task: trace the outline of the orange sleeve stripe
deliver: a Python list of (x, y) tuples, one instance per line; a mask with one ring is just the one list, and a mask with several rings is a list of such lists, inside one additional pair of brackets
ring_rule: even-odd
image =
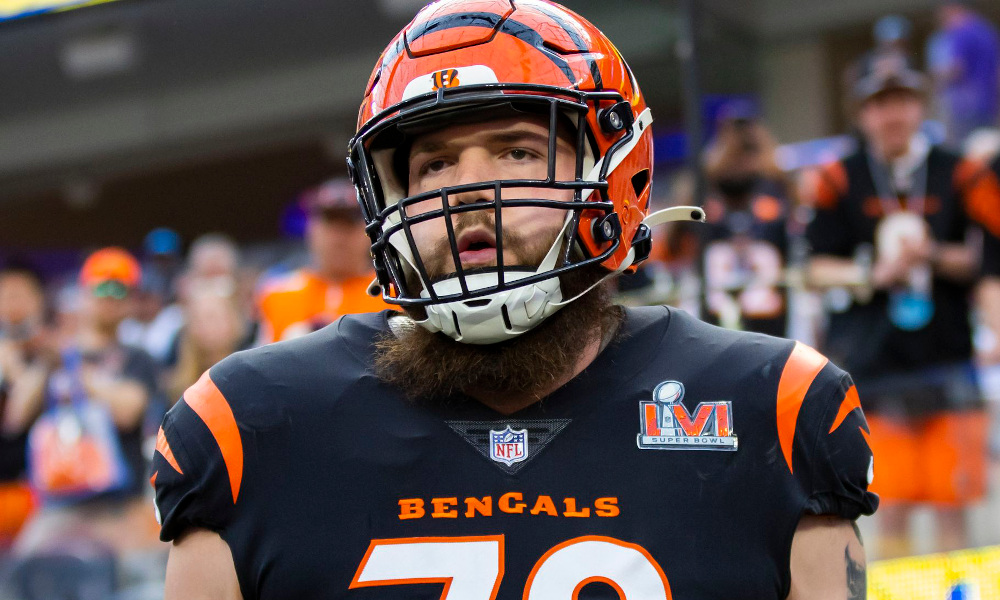
[(155, 451), (159, 452), (166, 460), (171, 467), (179, 473), (183, 475), (183, 471), (176, 460), (162, 427), (160, 427), (156, 439)]
[(828, 433), (833, 433), (842, 423), (851, 412), (861, 408), (860, 400), (855, 386), (852, 385), (847, 392), (840, 406), (836, 417), (831, 428)]
[(778, 384), (777, 405), (776, 409), (778, 437), (782, 452), (791, 473), (792, 471), (792, 451), (797, 419), (806, 395), (818, 374), (828, 362), (827, 358), (809, 346), (797, 341), (785, 365)]
[(1000, 177), (993, 171), (973, 162), (967, 161), (958, 169), (960, 174), (956, 176), (966, 183), (959, 188), (963, 191), (966, 211), (971, 218), (986, 228), (992, 235), (1000, 237)]
[(211, 379), (207, 370), (199, 380), (184, 393), (184, 400), (207, 426), (218, 444), (230, 479), (233, 501), (237, 500), (242, 480), (244, 459), (242, 440), (232, 409), (223, 395)]
[(813, 208), (830, 210), (837, 206), (841, 198), (847, 191), (849, 184), (846, 170), (841, 162), (835, 162), (824, 165), (813, 171), (806, 174), (807, 183), (804, 198)]
[(959, 191), (963, 191), (975, 183), (977, 179), (987, 172), (989, 168), (986, 164), (980, 161), (971, 159), (963, 159), (959, 161), (954, 170), (952, 184)]
[(870, 433), (863, 428), (859, 428), (859, 430), (865, 440), (866, 443), (870, 450), (872, 447), (870, 436)]

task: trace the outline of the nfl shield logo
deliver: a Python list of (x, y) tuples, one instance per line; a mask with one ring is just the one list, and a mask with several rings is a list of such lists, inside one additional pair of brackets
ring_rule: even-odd
[(504, 463), (509, 466), (525, 460), (528, 455), (528, 435), (526, 429), (514, 430), (508, 425), (503, 431), (490, 431), (490, 458), (495, 461)]

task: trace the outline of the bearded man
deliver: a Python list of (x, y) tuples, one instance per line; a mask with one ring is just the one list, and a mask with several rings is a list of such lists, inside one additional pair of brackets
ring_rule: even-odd
[(209, 371), (167, 416), (153, 466), (163, 539), (172, 541), (166, 598), (442, 598), (453, 600), (600, 598), (862, 598), (865, 556), (852, 521), (875, 510), (878, 498), (867, 492), (873, 458), (864, 439), (866, 425), (849, 377), (814, 350), (786, 340), (720, 330), (667, 307), (627, 311), (611, 304), (606, 286), (615, 275), (635, 268), (650, 253), (650, 227), (665, 220), (702, 220), (701, 209), (685, 207), (647, 216), (653, 160), (650, 112), (630, 69), (604, 34), (562, 6), (539, 0), (443, 0), (422, 10), (384, 52), (367, 87), (349, 161), (372, 242), (377, 291), (406, 312), (347, 317), (305, 338), (233, 356)]

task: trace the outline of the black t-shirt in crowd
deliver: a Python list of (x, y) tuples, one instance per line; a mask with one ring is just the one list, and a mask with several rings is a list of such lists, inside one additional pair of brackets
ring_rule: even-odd
[(465, 598), (566, 598), (613, 592), (589, 581), (610, 581), (629, 597), (785, 599), (790, 588), (789, 559), (792, 536), (803, 514), (828, 514), (850, 519), (874, 512), (879, 498), (867, 491), (872, 465), (865, 419), (850, 377), (814, 350), (792, 341), (713, 327), (670, 307), (628, 309), (622, 332), (581, 374), (540, 402), (506, 416), (468, 398), (415, 402), (373, 375), (374, 343), (389, 334), (389, 312), (347, 316), (309, 336), (236, 354), (209, 370), (166, 415), (157, 444), (153, 477), (162, 540), (173, 540), (192, 527), (217, 531), (230, 548), (244, 599), (439, 599), (448, 588)]
[[(855, 376), (862, 397), (873, 401), (875, 394), (866, 394), (865, 385), (868, 380), (904, 373), (918, 373), (932, 367), (960, 364), (971, 359), (972, 349), (969, 303), (973, 282), (959, 283), (934, 275), (931, 284), (933, 314), (926, 326), (914, 330), (901, 328), (889, 318), (889, 294), (878, 290), (867, 304), (854, 300), (846, 310), (830, 314), (824, 352)], [(827, 165), (820, 170), (806, 199), (812, 204), (816, 214), (806, 230), (812, 254), (851, 258), (864, 246), (874, 250), (877, 226), (896, 202), (881, 195), (872, 173), (874, 161), (862, 150), (838, 162)], [(925, 192), (922, 197), (900, 195), (897, 206), (922, 213), (936, 242), (963, 242), (972, 223), (977, 222), (1000, 229), (1000, 196), (992, 196), (986, 186), (985, 169), (934, 146), (927, 155)]]
[[(157, 365), (148, 353), (141, 349), (131, 346), (116, 345), (99, 352), (82, 353), (81, 358), (83, 363), (97, 366), (117, 378), (139, 383), (145, 389), (151, 401), (157, 393)], [(131, 486), (124, 492), (128, 494), (140, 494), (147, 479), (147, 463), (142, 452), (143, 434), (143, 420), (141, 419), (134, 427), (126, 430), (118, 429), (117, 431), (124, 459), (131, 473)]]

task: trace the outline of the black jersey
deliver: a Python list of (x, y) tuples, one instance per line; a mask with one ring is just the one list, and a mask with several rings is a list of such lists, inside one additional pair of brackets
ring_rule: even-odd
[(173, 540), (191, 526), (217, 531), (230, 547), (244, 598), (439, 599), (499, 600), (615, 597), (615, 585), (631, 599), (785, 598), (788, 593), (790, 541), (802, 514), (829, 514), (851, 519), (874, 512), (878, 498), (867, 490), (874, 462), (866, 440), (867, 426), (849, 376), (805, 345), (760, 335), (722, 330), (666, 307), (629, 310), (621, 335), (582, 374), (540, 402), (506, 417), (473, 400), (443, 406), (414, 403), (372, 375), (373, 340), (388, 333), (388, 313), (347, 316), (313, 335), (236, 354), (210, 370), (165, 417), (155, 456), (153, 481), (162, 540)]

